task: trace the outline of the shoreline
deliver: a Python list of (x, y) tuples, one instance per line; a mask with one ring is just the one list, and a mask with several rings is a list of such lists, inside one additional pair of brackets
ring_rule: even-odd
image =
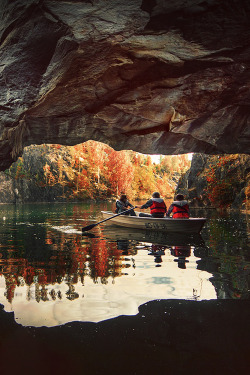
[(71, 322), (61, 326), (36, 328), (31, 326), (23, 327), (14, 321), (14, 313), (6, 313), (1, 305), (0, 315), (1, 359), (1, 374), (14, 374), (23, 372), (27, 374), (64, 374), (68, 373), (90, 375), (111, 375), (115, 372), (128, 375), (139, 375), (168, 374), (172, 375), (187, 374), (225, 374), (230, 375), (247, 373), (250, 364), (249, 351), (250, 347), (248, 322), (250, 307), (250, 300), (214, 300), (200, 301), (174, 300), (155, 300), (140, 306), (138, 315), (132, 316), (122, 316), (98, 323), (84, 322)]
[(1, 304), (0, 317), (0, 326), (2, 369), (1, 374), (16, 374), (17, 372), (29, 374), (64, 374), (68, 373), (90, 375), (109, 375), (115, 372), (128, 375), (181, 374), (225, 374), (230, 375), (247, 373), (250, 364), (249, 349), (250, 349), (248, 324), (250, 301), (244, 300), (216, 300), (200, 301), (174, 300), (155, 300), (140, 306), (138, 315), (132, 316), (122, 316), (98, 323), (84, 322), (71, 322), (61, 326), (36, 328), (31, 326), (23, 327), (14, 321), (14, 313), (6, 313)]
[[(0, 207), (2, 206), (9, 205), (18, 206), (27, 205), (58, 204), (86, 204), (97, 203), (97, 204), (106, 202), (107, 203), (115, 203), (115, 197), (114, 199), (110, 199), (102, 200), (104, 199), (96, 200), (85, 200), (79, 201), (81, 200), (73, 201), (74, 200), (66, 201), (39, 201), (31, 202), (33, 201), (25, 202), (20, 202), (16, 203), (12, 202), (6, 203), (8, 202), (0, 202)], [(222, 210), (219, 208), (208, 206), (201, 207), (193, 206), (189, 205), (190, 209), (195, 210), (207, 210), (211, 211), (214, 210), (219, 212)], [(242, 208), (237, 208), (233, 207), (235, 208), (225, 208), (226, 213), (227, 212), (236, 212), (240, 211), (242, 213), (247, 215), (250, 214), (250, 209)], [(136, 202), (144, 202), (144, 200), (139, 199), (141, 200), (133, 200)]]

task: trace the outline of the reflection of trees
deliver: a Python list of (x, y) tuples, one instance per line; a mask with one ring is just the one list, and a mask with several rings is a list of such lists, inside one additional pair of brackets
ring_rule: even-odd
[(178, 264), (178, 268), (185, 269), (186, 269), (186, 262), (189, 262), (185, 259), (191, 256), (191, 246), (185, 246), (181, 245), (183, 246), (172, 246), (171, 250), (171, 254), (178, 259), (176, 259), (176, 260)]
[[(84, 280), (87, 274), (96, 283), (107, 283), (109, 278), (113, 279), (121, 275), (123, 266), (122, 261), (123, 257), (122, 252), (118, 250), (116, 242), (109, 242), (100, 238), (96, 238), (87, 243), (83, 241), (81, 236), (69, 236), (64, 233), (56, 233), (48, 229), (40, 242), (39, 249), (39, 257), (37, 257), (38, 249), (34, 252), (34, 259), (31, 255), (32, 253), (31, 249), (26, 255), (22, 250), (22, 246), (16, 247), (9, 247), (8, 251), (3, 251), (0, 257), (0, 275), (4, 275), (6, 287), (5, 296), (10, 303), (13, 300), (16, 287), (23, 285), (28, 286), (27, 295), (28, 300), (32, 299), (31, 290), (31, 286), (35, 286), (35, 293), (34, 297), (37, 302), (50, 300), (61, 299), (62, 295), (60, 291), (55, 291), (54, 285), (64, 283), (69, 287), (65, 294), (67, 299), (72, 300), (80, 297), (74, 287), (80, 281), (83, 286)], [(44, 253), (44, 247), (46, 247), (46, 251)]]
[(202, 258), (198, 263), (198, 269), (206, 270), (214, 275), (210, 280), (215, 287), (218, 298), (243, 299), (249, 298), (249, 276), (250, 272), (247, 245), (246, 230), (244, 221), (241, 221), (239, 215), (232, 215), (230, 220), (221, 217), (216, 220), (210, 220), (209, 232), (207, 234), (207, 242), (208, 246), (205, 254), (203, 249), (197, 248), (195, 252), (195, 256)]
[(109, 276), (116, 277), (121, 275), (122, 267), (123, 267), (122, 262), (121, 252), (117, 249), (117, 243), (113, 242), (108, 242), (103, 239), (94, 239), (92, 243), (94, 245), (90, 254), (89, 259), (90, 276), (95, 281), (93, 282), (97, 283), (99, 279), (101, 283), (106, 284)]
[(72, 300), (79, 298), (79, 294), (75, 292), (75, 288), (73, 284), (74, 284), (75, 280), (75, 275), (73, 276), (67, 276), (67, 281), (66, 285), (67, 284), (69, 289), (68, 290), (66, 293), (67, 299)]

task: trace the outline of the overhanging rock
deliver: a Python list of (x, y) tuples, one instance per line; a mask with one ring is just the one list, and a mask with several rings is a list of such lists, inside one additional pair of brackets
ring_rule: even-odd
[(1, 41), (0, 110), (1, 118), (0, 135), (0, 169), (4, 170), (20, 155), (24, 146), (32, 144), (53, 143), (71, 145), (92, 139), (106, 143), (117, 150), (130, 149), (145, 153), (175, 154), (191, 152), (210, 153), (249, 153), (250, 89), (249, 61), (250, 57), (250, 4), (248, 0), (207, 1), (191, 0), (116, 0), (54, 1), (44, 0), (12, 1), (2, 0), (0, 4), (2, 16), (0, 30)]

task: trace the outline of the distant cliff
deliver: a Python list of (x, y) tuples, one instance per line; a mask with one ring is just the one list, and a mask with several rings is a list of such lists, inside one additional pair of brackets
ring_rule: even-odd
[(190, 164), (187, 155), (161, 157), (160, 162), (156, 164), (152, 162), (151, 157), (130, 151), (122, 151), (118, 152), (106, 145), (99, 142), (90, 141), (74, 146), (48, 145), (30, 146), (24, 149), (23, 155), (5, 172), (0, 172), (0, 203), (47, 202), (60, 201), (82, 201), (90, 199), (114, 199), (122, 192), (126, 192), (130, 199), (147, 199), (155, 191), (159, 191), (162, 197), (172, 198), (181, 174), (190, 168)]
[(185, 194), (190, 202), (192, 206), (198, 207), (235, 208), (249, 208), (250, 190), (250, 156), (245, 154), (237, 155), (215, 156), (200, 154), (195, 154), (193, 157), (190, 170), (186, 172), (180, 180), (177, 188), (177, 192)]
[[(46, 176), (45, 178), (44, 166), (47, 165), (49, 152), (49, 146), (32, 146), (29, 148), (24, 150), (23, 157), (18, 159), (11, 167), (10, 169), (0, 173), (0, 203), (12, 203), (37, 202), (64, 201), (63, 194), (63, 185), (56, 183), (52, 185), (44, 183)], [(55, 162), (51, 160), (51, 165), (55, 164)]]

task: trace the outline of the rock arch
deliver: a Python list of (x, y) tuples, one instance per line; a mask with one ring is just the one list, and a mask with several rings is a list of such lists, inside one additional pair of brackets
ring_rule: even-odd
[(249, 25), (250, 5), (248, 0), (209, 1), (193, 0), (186, 1), (104, 0), (74, 1), (29, 0), (25, 2), (3, 0), (0, 5), (2, 12), (0, 35), (1, 40), (0, 111), (0, 169), (4, 170), (20, 155), (24, 146), (32, 144), (53, 143), (71, 145), (91, 139), (106, 143), (117, 150), (130, 149), (145, 153), (175, 154), (188, 152), (217, 153), (249, 153), (250, 77), (249, 67), (250, 45), (250, 30)]

